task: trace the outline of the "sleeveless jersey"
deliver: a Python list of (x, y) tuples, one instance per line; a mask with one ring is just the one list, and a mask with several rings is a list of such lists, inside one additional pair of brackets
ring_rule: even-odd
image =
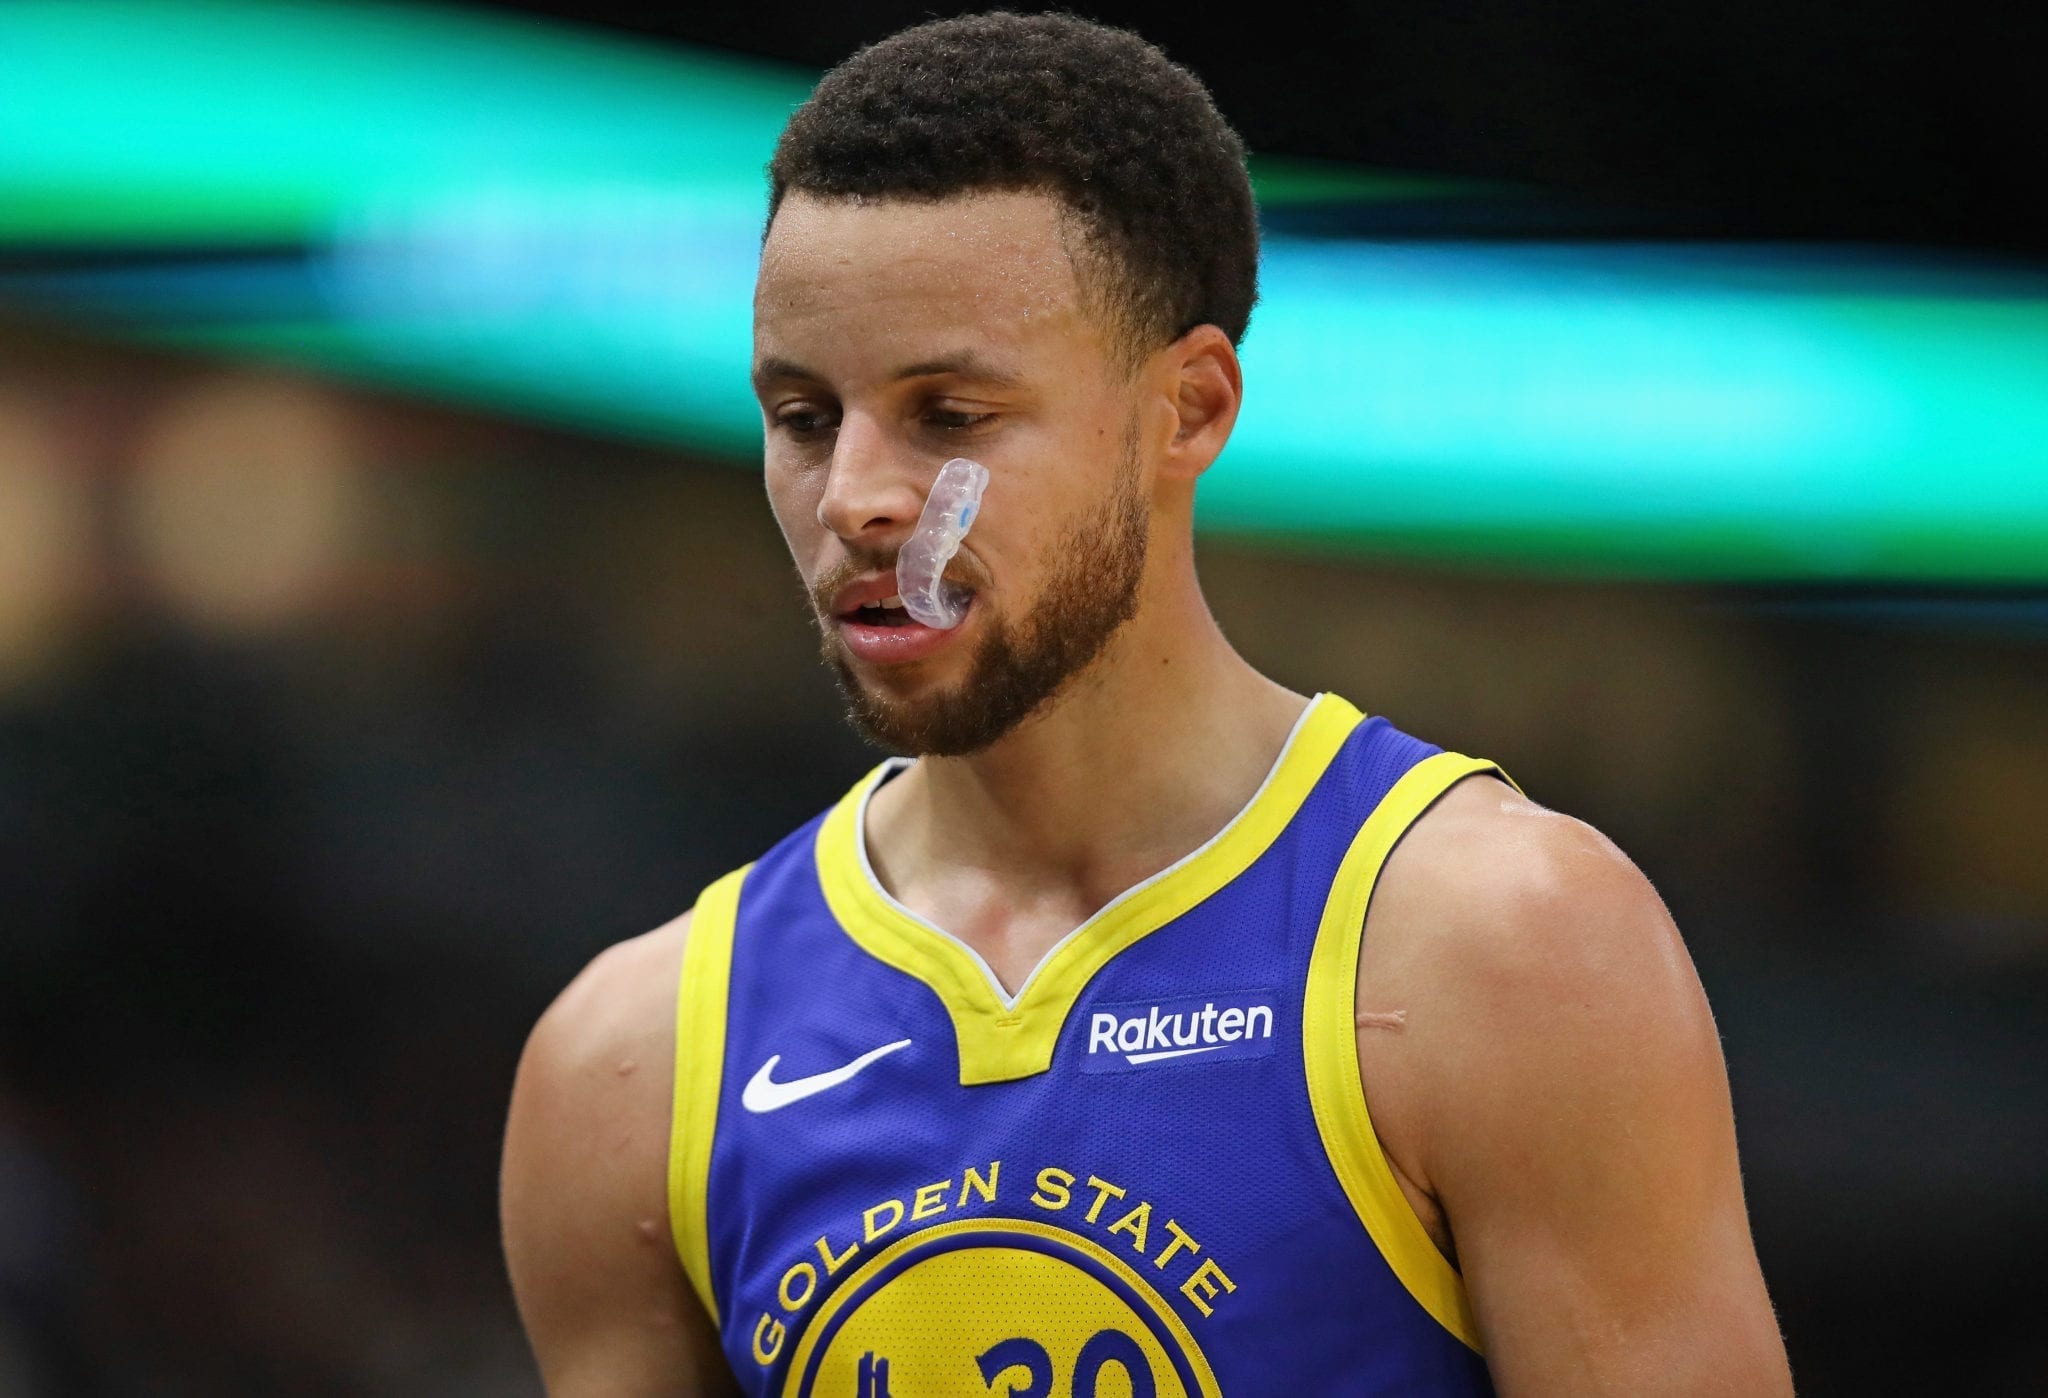
[(745, 1393), (853, 1398), (1155, 1398), (1159, 1395), (1491, 1395), (1462, 1284), (1406, 1202), (1371, 1128), (1355, 1050), (1355, 984), (1365, 913), (1379, 870), (1404, 831), (1456, 781), (1493, 765), (1438, 750), (1325, 694), (1311, 704), (1252, 802), (1203, 848), (1119, 897), (1061, 941), (1012, 997), (974, 951), (890, 898), (865, 857), (865, 802), (902, 764), (885, 762), (838, 805), (702, 895), (687, 939), (680, 991), (669, 1207), (681, 1259)]

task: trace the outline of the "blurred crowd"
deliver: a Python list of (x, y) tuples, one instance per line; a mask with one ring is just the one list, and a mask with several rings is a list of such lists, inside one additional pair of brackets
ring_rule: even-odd
[[(757, 478), (749, 469), (324, 384), (280, 370), (103, 347), (0, 323), (0, 1398), (515, 1394), (536, 1392), (495, 1247), (496, 1134), (523, 1034), (554, 992), (599, 948), (656, 924), (834, 797), (875, 757), (846, 732)], [(1805, 1392), (2048, 1392), (2048, 1345), (2027, 1300), (2048, 1269), (2048, 1109), (2038, 1085), (2048, 1031), (2048, 875), (2040, 792), (2048, 789), (2048, 622), (2024, 610), (1900, 610), (1871, 599), (1434, 572), (1381, 560), (1313, 558), (1209, 540), (1203, 574), (1219, 619), (1249, 657), (1298, 689), (1330, 688), (1436, 742), (1500, 759), (1535, 798), (1595, 821), (1635, 856), (1667, 896), (1703, 971), (1726, 1041), (1759, 1244)]]

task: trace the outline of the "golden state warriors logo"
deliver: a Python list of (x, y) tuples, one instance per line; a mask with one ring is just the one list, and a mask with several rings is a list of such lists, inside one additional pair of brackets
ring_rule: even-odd
[(940, 1224), (899, 1240), (870, 1258), (830, 1295), (805, 1327), (793, 1353), (784, 1394), (816, 1398), (1217, 1398), (1219, 1389), (1188, 1328), (1142, 1274), (1092, 1240), (1035, 1219), (983, 1218)]

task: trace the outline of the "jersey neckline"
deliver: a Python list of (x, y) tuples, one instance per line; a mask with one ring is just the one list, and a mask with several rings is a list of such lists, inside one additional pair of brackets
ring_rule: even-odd
[(1194, 907), (1243, 873), (1284, 831), (1363, 715), (1343, 698), (1323, 692), (1306, 706), (1262, 784), (1242, 809), (1203, 845), (1174, 864), (1120, 894), (1054, 945), (1012, 996), (1006, 994), (986, 961), (963, 941), (907, 909), (882, 887), (866, 854), (866, 804), (883, 780), (908, 764), (896, 758), (877, 766), (828, 813), (815, 838), (815, 860), (825, 901), (842, 930), (867, 953), (927, 985), (943, 1002), (955, 1029), (962, 1085), (1014, 1080), (1046, 1071), (1066, 1015), (1094, 975), (1116, 955)]

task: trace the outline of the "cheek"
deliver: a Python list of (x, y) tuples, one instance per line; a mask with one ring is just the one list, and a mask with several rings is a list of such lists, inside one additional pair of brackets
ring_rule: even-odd
[(977, 585), (995, 587), (998, 597), (1024, 605), (1035, 595), (1059, 549), (1057, 530), (1047, 531), (1022, 502), (1013, 500), (1002, 516), (997, 516), (991, 505), (986, 528), (972, 529), (961, 547)]
[(817, 518), (819, 485), (810, 474), (779, 467), (771, 460), (766, 467), (764, 480), (772, 511), (791, 551), (800, 563), (806, 563), (823, 528)]

